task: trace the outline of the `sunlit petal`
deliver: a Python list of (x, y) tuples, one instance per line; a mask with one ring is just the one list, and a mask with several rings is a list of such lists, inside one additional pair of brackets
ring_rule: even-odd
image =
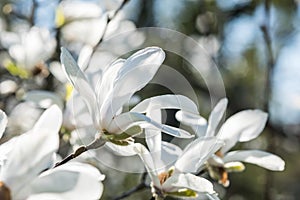
[(183, 153), (177, 161), (175, 165), (176, 169), (177, 169), (182, 172), (196, 173), (208, 158), (219, 149), (220, 149), (223, 144), (223, 142), (214, 137), (209, 137), (211, 138), (199, 138), (190, 143), (184, 150)]
[(215, 193), (213, 188), (213, 184), (205, 178), (199, 177), (189, 173), (185, 174), (181, 173), (179, 174), (175, 174), (173, 175), (169, 178), (166, 181), (163, 185), (163, 189), (166, 191), (170, 192), (177, 191), (184, 188), (190, 189), (197, 192), (204, 193), (211, 193), (209, 194)]
[(52, 164), (53, 153), (58, 150), (59, 143), (59, 139), (58, 132), (60, 128), (62, 121), (62, 114), (59, 108), (55, 104), (48, 109), (42, 115), (31, 131), (22, 135), (15, 141), (13, 149), (9, 152), (8, 157), (14, 159), (7, 159), (7, 161), (1, 170), (1, 178), (10, 188), (13, 192), (15, 194), (30, 181), (41, 172), (47, 168)]
[(51, 170), (47, 171), (39, 176), (32, 184), (32, 194), (37, 194), (31, 196), (33, 197), (28, 199), (37, 199), (33, 196), (43, 197), (39, 195), (43, 195), (48, 199), (52, 199), (48, 197), (56, 199), (77, 199), (80, 194), (80, 198), (87, 199), (98, 199), (101, 197), (103, 190), (103, 186), (101, 182), (105, 177), (95, 168), (90, 165), (76, 162), (72, 162), (64, 165)]
[(170, 126), (162, 124), (159, 123), (140, 113), (131, 112), (127, 112), (122, 114), (121, 114), (114, 118), (114, 119), (109, 126), (107, 130), (111, 133), (120, 133), (125, 131), (129, 128), (135, 125), (139, 125), (143, 128), (152, 128), (156, 129), (173, 136), (175, 137), (186, 138), (190, 138), (194, 136), (184, 130)]
[(136, 143), (134, 148), (135, 150), (138, 154), (143, 162), (154, 185), (160, 188), (161, 186), (160, 182), (158, 178), (158, 175), (156, 171), (156, 167), (154, 164), (154, 162), (150, 153), (145, 146), (141, 145), (143, 144)]
[(208, 120), (208, 124), (206, 136), (209, 137), (209, 136), (213, 136), (215, 135), (215, 131), (224, 114), (224, 113), (226, 110), (226, 109), (228, 102), (227, 98), (223, 98), (225, 99), (220, 100), (216, 106), (215, 106), (210, 115)]
[(197, 114), (192, 114), (194, 113), (186, 112), (181, 110), (177, 112), (175, 116), (177, 120), (184, 124), (190, 126), (199, 138), (205, 136), (206, 131), (207, 127), (207, 123), (206, 119)]
[(66, 49), (62, 47), (61, 50), (62, 51), (61, 56), (61, 60), (64, 71), (69, 80), (77, 91), (79, 92), (81, 96), (84, 100), (93, 118), (95, 124), (98, 125), (99, 121), (97, 116), (97, 112), (99, 111), (95, 93), (93, 89), (91, 87), (87, 79), (71, 55)]
[(125, 60), (123, 59), (119, 59), (114, 62), (104, 71), (102, 80), (100, 81), (102, 82), (97, 83), (96, 90), (97, 97), (98, 99), (99, 105), (103, 105), (102, 104), (104, 100), (112, 89), (113, 89), (115, 80), (121, 67), (124, 65)]
[(279, 156), (266, 152), (258, 150), (244, 150), (242, 151), (234, 151), (230, 152), (225, 155), (224, 160), (226, 162), (238, 161), (250, 163), (257, 165), (270, 170), (277, 171), (283, 171), (285, 167), (285, 163)]
[(161, 96), (157, 96), (146, 99), (133, 108), (131, 111), (135, 112), (146, 113), (149, 108), (154, 109), (178, 109), (182, 110), (196, 114), (198, 114), (198, 110), (197, 106), (193, 101), (186, 97), (181, 95), (159, 95)]
[(220, 129), (219, 133), (218, 133), (217, 137), (225, 141), (225, 145), (222, 149), (223, 153), (227, 151), (235, 145), (237, 141), (243, 142), (251, 140), (255, 138), (261, 133), (264, 128), (267, 121), (267, 113), (264, 112), (260, 110), (246, 110), (238, 113), (234, 115), (227, 119)]
[(118, 110), (127, 102), (128, 102), (133, 94), (143, 88), (153, 77), (164, 60), (165, 54), (163, 50), (157, 47), (149, 47), (135, 53), (126, 60), (123, 66), (120, 70), (115, 80), (115, 84), (113, 89), (107, 96), (105, 102), (101, 108), (102, 116), (106, 117), (101, 119), (105, 127), (108, 124)]

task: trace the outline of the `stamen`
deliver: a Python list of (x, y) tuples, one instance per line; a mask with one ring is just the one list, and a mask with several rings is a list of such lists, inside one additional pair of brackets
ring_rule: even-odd
[(158, 177), (160, 181), (160, 184), (163, 184), (169, 177), (169, 173), (167, 172), (163, 172), (159, 174)]
[(10, 190), (1, 180), (0, 182), (0, 199), (3, 200), (12, 200)]

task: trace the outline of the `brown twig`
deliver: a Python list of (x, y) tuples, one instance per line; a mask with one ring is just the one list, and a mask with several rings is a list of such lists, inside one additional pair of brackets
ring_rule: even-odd
[[(108, 26), (110, 23), (117, 15), (130, 0), (123, 0), (123, 1), (120, 5), (114, 12), (112, 15), (107, 17), (107, 21), (103, 31), (103, 33), (100, 38), (96, 45), (93, 47), (92, 51), (91, 56), (90, 58), (94, 55), (94, 54), (96, 50), (100, 45), (103, 42), (105, 34), (106, 34)], [(86, 67), (88, 67), (90, 63), (91, 59), (90, 59), (89, 60), (88, 63)]]
[[(275, 64), (275, 60), (272, 48), (272, 43), (270, 29), (270, 14), (271, 0), (265, 0), (264, 3), (264, 10), (265, 14), (264, 23), (261, 27), (266, 48), (267, 63), (266, 65), (267, 71), (266, 69), (265, 90), (265, 94), (263, 107), (265, 111), (269, 113), (269, 117), (270, 119), (269, 107), (269, 103), (272, 97), (272, 77)], [(265, 177), (264, 199), (269, 200), (273, 199), (272, 197), (272, 193), (271, 193), (273, 185), (273, 173), (269, 171), (267, 171)], [(275, 153), (275, 139), (273, 131), (269, 131), (267, 136), (268, 142), (267, 151)], [(272, 127), (270, 122), (269, 120), (268, 125)]]
[(92, 149), (96, 149), (104, 145), (106, 141), (101, 139), (101, 137), (97, 138), (92, 142), (88, 145), (86, 146), (81, 146), (71, 154), (69, 155), (61, 161), (56, 163), (53, 168), (55, 168), (64, 164), (77, 157), (83, 153), (87, 151)]

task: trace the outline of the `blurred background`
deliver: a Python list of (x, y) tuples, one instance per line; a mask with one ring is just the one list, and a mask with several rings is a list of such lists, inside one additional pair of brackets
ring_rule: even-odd
[[(165, 37), (151, 37), (151, 40), (138, 29), (144, 27), (156, 27), (167, 28), (184, 34), (192, 38), (204, 48), (209, 58), (220, 70), (229, 104), (226, 117), (244, 109), (254, 108), (261, 109), (269, 113), (269, 121), (261, 136), (254, 140), (236, 147), (248, 149), (255, 148), (264, 149), (279, 155), (287, 162), (285, 172), (270, 172), (252, 165), (247, 165), (246, 172), (230, 175), (231, 185), (227, 188), (216, 185), (222, 199), (238, 200), (255, 199), (298, 199), (300, 195), (299, 147), (300, 135), (300, 29), (300, 3), (296, 0), (268, 0), (262, 1), (252, 0), (186, 0), (182, 1), (166, 0), (96, 0), (84, 1), (66, 0), (62, 1), (54, 0), (0, 0), (0, 108), (8, 114), (10, 122), (5, 134), (4, 141), (29, 129), (38, 117), (42, 110), (54, 102), (64, 107), (68, 89), (65, 79), (59, 69), (60, 46), (64, 46), (71, 50), (74, 57), (79, 59), (83, 49), (90, 48), (94, 51), (89, 62), (81, 65), (92, 74), (99, 65), (105, 66), (126, 49), (163, 43)], [(189, 80), (197, 99), (202, 115), (207, 117), (216, 102), (211, 101), (211, 97), (204, 80), (193, 70), (185, 59), (168, 51), (165, 65), (172, 67)], [(136, 185), (140, 175), (124, 173), (99, 165), (106, 175), (104, 199), (112, 199), (115, 195)], [(141, 99), (154, 95), (168, 93), (167, 89), (154, 84), (148, 86), (137, 94)], [(186, 44), (179, 44), (183, 51), (187, 52), (190, 58), (204, 67), (210, 67), (211, 63), (204, 62), (203, 55), (198, 55)], [(68, 131), (62, 131), (61, 155), (65, 155), (70, 145)], [(29, 92), (33, 90), (43, 90), (45, 95), (50, 102), (42, 102)], [(122, 38), (115, 41), (109, 38), (125, 31), (132, 31), (133, 38)], [(149, 191), (142, 191), (132, 195), (126, 199), (143, 199), (151, 196)], [(123, 177), (121, 181), (111, 181), (116, 177)], [(224, 94), (215, 94), (217, 100)]]

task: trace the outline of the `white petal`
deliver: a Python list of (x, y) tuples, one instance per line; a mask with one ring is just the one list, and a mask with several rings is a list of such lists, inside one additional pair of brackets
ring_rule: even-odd
[(275, 171), (283, 171), (285, 167), (285, 162), (279, 157), (273, 154), (266, 152), (258, 150), (246, 150), (242, 151), (234, 151), (230, 152), (225, 155), (224, 160), (226, 162), (238, 161), (250, 163), (255, 164), (264, 168)]
[(170, 192), (174, 192), (184, 188), (190, 189), (197, 192), (204, 193), (211, 193), (209, 194), (215, 193), (213, 188), (213, 184), (211, 182), (204, 178), (196, 176), (192, 174), (186, 173), (188, 174), (179, 173), (181, 174), (175, 174), (173, 175), (169, 178), (166, 181), (163, 185), (163, 189), (166, 191)]
[(33, 102), (41, 108), (48, 108), (52, 105), (56, 104), (57, 105), (62, 109), (63, 107), (63, 100), (59, 96), (52, 92), (41, 90), (34, 90), (27, 92), (24, 97), (24, 100)]
[(57, 199), (94, 199), (98, 199), (101, 197), (103, 190), (103, 186), (101, 182), (104, 178), (104, 175), (100, 174), (98, 170), (90, 165), (76, 162), (72, 162), (56, 168), (45, 172), (38, 177), (32, 184), (32, 194), (40, 194)]
[(114, 82), (117, 76), (120, 69), (124, 64), (125, 60), (123, 59), (119, 59), (114, 62), (104, 71), (102, 80), (100, 81), (102, 82), (98, 82), (96, 88), (96, 92), (99, 104), (101, 106), (104, 100), (112, 89), (113, 89), (114, 85)]
[[(161, 151), (161, 145), (162, 137), (161, 132), (160, 130), (150, 129), (145, 129), (145, 138), (147, 146), (150, 151), (151, 152), (155, 152), (160, 153)], [(149, 109), (149, 111), (145, 115), (159, 123), (163, 123), (162, 122), (161, 110), (157, 110)]]
[(88, 109), (85, 103), (78, 93), (79, 92), (73, 91), (71, 96), (69, 100), (66, 102), (65, 109), (63, 117), (64, 117), (64, 121), (63, 123), (65, 127), (70, 129), (71, 131), (75, 128), (80, 128), (93, 125), (93, 121)]
[(88, 81), (83, 72), (82, 72), (77, 64), (71, 55), (66, 49), (62, 47), (61, 50), (61, 60), (63, 68), (67, 77), (74, 87), (80, 94), (80, 95), (84, 100), (89, 110), (89, 111), (93, 117), (94, 124), (98, 126), (99, 120), (97, 116), (97, 112), (99, 112), (98, 105), (96, 100), (96, 96), (94, 91), (91, 87)]
[(160, 171), (167, 171), (170, 167), (174, 166), (175, 163), (179, 157), (182, 153), (182, 152), (181, 148), (174, 144), (166, 142), (163, 141), (162, 143), (161, 152), (162, 150), (160, 160), (158, 163), (156, 159), (155, 161), (156, 161), (155, 163), (157, 167)]
[(218, 140), (214, 137), (209, 137), (211, 138), (199, 138), (192, 142), (184, 149), (183, 153), (177, 161), (175, 165), (176, 169), (177, 169), (182, 172), (185, 172), (196, 173), (208, 158), (219, 149), (220, 149), (223, 144), (224, 143)]
[(90, 60), (93, 53), (93, 49), (92, 46), (89, 45), (85, 45), (81, 50), (78, 56), (78, 66), (83, 70), (87, 68)]
[(66, 83), (68, 81), (66, 75), (64, 73), (60, 62), (56, 61), (54, 61), (49, 64), (49, 70), (55, 78), (61, 82), (62, 83)]
[(160, 189), (161, 185), (160, 182), (158, 178), (158, 175), (156, 171), (156, 167), (154, 164), (153, 158), (152, 157), (150, 153), (147, 149), (146, 147), (139, 143), (136, 143), (134, 148), (137, 153), (140, 157), (144, 164), (147, 170), (149, 177), (150, 175), (151, 180), (155, 186), (159, 187)]
[(59, 8), (62, 9), (63, 14), (67, 21), (71, 21), (73, 20), (80, 19), (93, 18), (100, 17), (103, 12), (103, 11), (99, 5), (98, 7), (98, 4), (91, 2), (82, 2), (78, 1), (72, 2), (64, 1), (60, 3)]
[(134, 107), (131, 111), (134, 112), (138, 112), (143, 113), (147, 112), (148, 109), (178, 109), (182, 110), (196, 114), (198, 114), (198, 110), (197, 106), (193, 101), (186, 97), (181, 95), (159, 95), (161, 96), (157, 96), (150, 98), (144, 100)]
[(142, 114), (138, 113), (130, 112), (126, 112), (114, 118), (114, 119), (111, 123), (107, 129), (110, 133), (119, 133), (123, 132), (134, 125), (139, 125), (143, 126), (147, 128), (152, 128), (156, 129), (173, 136), (175, 137), (186, 138), (190, 138), (194, 136), (184, 130), (173, 127), (167, 125), (161, 124), (157, 122)]
[(226, 120), (226, 121), (221, 127), (217, 137), (225, 141), (225, 145), (222, 149), (222, 153), (226, 152), (235, 145), (237, 141), (243, 142), (251, 140), (255, 138), (261, 133), (264, 128), (267, 121), (267, 113), (264, 112), (260, 110), (246, 110), (237, 113)]
[(227, 106), (228, 102), (227, 98), (223, 98), (225, 99), (220, 100), (216, 106), (215, 106), (210, 115), (208, 121), (207, 133), (206, 135), (207, 137), (216, 135), (215, 134), (215, 130), (219, 124), (223, 116)]
[(126, 60), (123, 66), (120, 70), (116, 78), (114, 87), (111, 91), (106, 98), (105, 103), (101, 108), (102, 117), (101, 120), (105, 127), (108, 124), (115, 114), (126, 102), (128, 102), (133, 94), (143, 88), (153, 77), (164, 60), (165, 54), (163, 50), (157, 47), (149, 47), (135, 53)]
[(5, 113), (1, 110), (0, 111), (0, 138), (2, 138), (4, 132), (7, 124), (7, 117)]
[(184, 124), (190, 126), (199, 138), (205, 136), (206, 131), (207, 127), (207, 123), (206, 119), (197, 114), (192, 114), (194, 113), (186, 112), (181, 110), (177, 112), (175, 116), (177, 120)]
[(58, 132), (60, 128), (62, 121), (62, 114), (59, 108), (55, 104), (48, 109), (42, 115), (31, 131), (20, 136), (16, 142), (12, 150), (9, 152), (7, 161), (1, 170), (1, 178), (10, 188), (15, 194), (30, 181), (36, 176), (52, 164), (52, 154), (58, 150), (59, 143), (59, 139)]
[(115, 154), (119, 156), (132, 156), (137, 154), (137, 152), (133, 149), (135, 148), (133, 144), (130, 144), (126, 146), (116, 145), (110, 142), (106, 142), (105, 145), (105, 147), (112, 151)]

